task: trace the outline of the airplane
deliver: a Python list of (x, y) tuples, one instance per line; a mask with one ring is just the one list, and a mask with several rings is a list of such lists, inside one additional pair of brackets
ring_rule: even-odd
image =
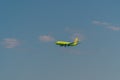
[(79, 43), (79, 39), (80, 38), (76, 37), (73, 42), (63, 41), (58, 41), (57, 40), (56, 45), (67, 47), (65, 46), (77, 46)]

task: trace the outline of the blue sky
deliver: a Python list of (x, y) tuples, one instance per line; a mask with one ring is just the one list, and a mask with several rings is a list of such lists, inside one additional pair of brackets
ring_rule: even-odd
[[(120, 75), (120, 60), (119, 56), (120, 48), (120, 42), (119, 44), (120, 38), (119, 36), (120, 32), (120, 13), (119, 9), (120, 5), (119, 6), (120, 1), (116, 0), (112, 1), (106, 0), (91, 0), (89, 1), (83, 0), (29, 0), (1, 0), (0, 3), (0, 66), (0, 80), (120, 80), (119, 73)], [(54, 44), (56, 40), (61, 40), (72, 41), (76, 34), (81, 39), (81, 44), (75, 47), (62, 48)]]

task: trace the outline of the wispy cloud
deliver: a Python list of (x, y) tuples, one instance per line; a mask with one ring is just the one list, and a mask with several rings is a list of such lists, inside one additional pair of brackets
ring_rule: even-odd
[(110, 24), (105, 22), (95, 21), (94, 21), (91, 23), (98, 25), (109, 26)]
[(91, 22), (94, 24), (99, 25), (100, 25), (108, 29), (110, 29), (114, 31), (120, 31), (120, 27), (118, 26), (113, 25), (110, 23), (98, 21), (95, 20)]
[(40, 37), (39, 35), (39, 40), (43, 42), (50, 42), (55, 40), (55, 38), (49, 35), (41, 35)]
[(2, 44), (5, 48), (14, 48), (18, 46), (20, 44), (18, 40), (14, 38), (5, 38), (7, 39), (3, 39)]

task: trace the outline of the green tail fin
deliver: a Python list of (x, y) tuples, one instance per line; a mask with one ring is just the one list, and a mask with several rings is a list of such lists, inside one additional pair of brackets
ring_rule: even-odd
[(74, 40), (74, 43), (78, 43), (79, 42), (79, 38), (77, 36)]

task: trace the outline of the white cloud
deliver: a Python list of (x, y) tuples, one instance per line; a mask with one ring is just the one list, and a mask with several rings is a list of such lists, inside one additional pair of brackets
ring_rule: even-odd
[(92, 21), (93, 24), (100, 25), (108, 29), (110, 29), (114, 31), (120, 31), (120, 27), (112, 25), (112, 24), (105, 22), (98, 21), (94, 20), (96, 21)]
[(98, 25), (102, 23), (99, 21), (95, 21), (97, 20), (91, 22), (94, 24), (98, 24)]
[(93, 24), (106, 26), (111, 25), (109, 23), (97, 21), (96, 20), (92, 22)]
[(39, 37), (39, 40), (43, 42), (50, 42), (55, 40), (55, 38), (49, 35), (43, 35)]
[(14, 48), (18, 46), (19, 45), (19, 41), (17, 39), (11, 38), (7, 38), (2, 41), (2, 45), (6, 48)]

